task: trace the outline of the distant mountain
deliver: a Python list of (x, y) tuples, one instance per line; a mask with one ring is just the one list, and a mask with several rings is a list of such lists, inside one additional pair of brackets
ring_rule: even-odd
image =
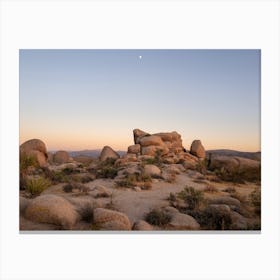
[(213, 155), (217, 155), (232, 156), (236, 156), (250, 159), (260, 161), (261, 159), (261, 152), (244, 152), (232, 150), (224, 149), (218, 149), (216, 150), (208, 150), (206, 151), (206, 155), (209, 155), (210, 153)]
[[(68, 152), (71, 157), (82, 156), (86, 156), (94, 158), (98, 158), (101, 152), (101, 149), (97, 149), (93, 150), (89, 150), (73, 151), (68, 151)], [(123, 151), (115, 151), (121, 156), (123, 155), (127, 152)]]

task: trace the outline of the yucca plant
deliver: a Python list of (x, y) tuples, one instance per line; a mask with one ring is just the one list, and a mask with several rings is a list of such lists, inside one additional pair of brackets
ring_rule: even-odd
[(36, 178), (27, 179), (26, 182), (26, 190), (32, 194), (33, 195), (37, 195), (39, 194), (46, 189), (51, 185), (51, 182), (47, 179), (43, 177), (34, 177)]

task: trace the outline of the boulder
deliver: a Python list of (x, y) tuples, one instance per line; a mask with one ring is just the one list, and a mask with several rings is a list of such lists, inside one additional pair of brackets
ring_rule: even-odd
[(127, 153), (137, 154), (140, 153), (140, 148), (141, 148), (140, 144), (134, 144), (136, 145), (132, 145), (128, 147), (128, 149)]
[(206, 155), (205, 150), (200, 140), (194, 140), (191, 145), (190, 152), (193, 156), (194, 155), (199, 158), (205, 158)]
[(54, 154), (50, 152), (48, 152), (47, 155), (47, 159), (48, 163), (52, 164), (53, 162), (53, 156)]
[(140, 139), (145, 136), (149, 135), (151, 134), (147, 134), (149, 133), (143, 131), (139, 129), (134, 129), (133, 132), (134, 138), (134, 142), (135, 144), (139, 144)]
[(44, 142), (39, 139), (33, 139), (29, 140), (20, 145), (20, 155), (21, 157), (26, 156), (34, 157), (34, 158), (40, 167), (43, 167), (47, 165), (47, 160), (48, 156), (46, 146)]
[(23, 143), (20, 147), (20, 151), (23, 152), (27, 153), (32, 150), (36, 150), (41, 152), (47, 156), (47, 151), (45, 143), (42, 140), (38, 139), (32, 139)]
[(123, 213), (117, 211), (101, 208), (97, 208), (93, 210), (94, 224), (101, 230), (131, 230), (131, 224), (127, 216)]
[(156, 155), (157, 151), (160, 151), (160, 154), (163, 155), (167, 154), (169, 150), (168, 149), (166, 146), (156, 146), (153, 145), (149, 146), (145, 146), (141, 147), (141, 155), (150, 156), (154, 157)]
[(240, 207), (241, 205), (240, 201), (237, 199), (227, 196), (225, 196), (221, 197), (213, 198), (209, 200), (209, 204), (220, 204), (229, 205), (233, 205), (237, 207)]
[(37, 197), (30, 202), (29, 203), (25, 211), (25, 217), (30, 220), (34, 222), (41, 223), (47, 223), (62, 226), (63, 229), (70, 229), (74, 226), (78, 219), (78, 214), (75, 210), (73, 205), (65, 199), (59, 196), (49, 194), (47, 195), (42, 195)]
[(199, 224), (194, 218), (189, 215), (180, 213), (173, 213), (171, 221), (167, 224), (166, 229), (173, 230), (198, 230), (200, 229), (200, 225)]
[(104, 161), (109, 158), (115, 159), (119, 159), (120, 157), (120, 155), (114, 151), (111, 147), (107, 146), (104, 146), (101, 152), (100, 156), (100, 160), (103, 161)]
[(53, 156), (53, 162), (59, 164), (63, 164), (69, 162), (70, 159), (69, 156), (68, 152), (64, 151), (57, 151)]
[(132, 230), (145, 231), (147, 231), (154, 230), (153, 226), (148, 223), (147, 222), (143, 220), (138, 220), (140, 221), (135, 222), (132, 228)]
[(111, 191), (110, 191), (105, 187), (101, 185), (97, 185), (99, 186), (94, 187), (92, 191), (89, 192), (90, 195), (96, 198), (103, 197), (110, 197), (111, 193)]
[(159, 136), (155, 136), (154, 135), (150, 136), (146, 136), (141, 138), (140, 140), (140, 144), (142, 147), (151, 146), (163, 146), (165, 145), (161, 138)]
[(232, 220), (231, 229), (236, 230), (246, 230), (248, 227), (247, 221), (245, 217), (244, 217), (238, 213), (234, 211), (231, 211), (231, 218)]
[(157, 177), (161, 176), (161, 171), (157, 166), (150, 164), (148, 164), (144, 166), (144, 173), (147, 175), (153, 176), (157, 176)]
[(20, 214), (24, 214), (24, 213), (26, 209), (29, 204), (29, 203), (31, 200), (24, 197), (20, 196)]

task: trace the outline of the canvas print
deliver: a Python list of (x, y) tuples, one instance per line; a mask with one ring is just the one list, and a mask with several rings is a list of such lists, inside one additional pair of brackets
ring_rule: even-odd
[(257, 231), (261, 229), (261, 167), (260, 116), (261, 50), (247, 50), (129, 49), (56, 50), (22, 49), (19, 53), (20, 140), (19, 147), (19, 231), (74, 231), (94, 233), (98, 231), (111, 232), (144, 232), (166, 233), (196, 231)]

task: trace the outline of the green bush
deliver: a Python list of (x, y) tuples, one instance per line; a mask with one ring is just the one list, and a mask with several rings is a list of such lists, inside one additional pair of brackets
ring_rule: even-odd
[(146, 214), (145, 219), (148, 223), (154, 225), (159, 226), (163, 226), (167, 224), (171, 221), (172, 218), (171, 215), (161, 210), (155, 209), (153, 209), (153, 210)]
[(35, 157), (33, 156), (28, 155), (24, 153), (21, 153), (20, 156), (20, 162), (19, 166), (20, 174), (20, 189), (25, 189), (26, 187), (27, 180), (27, 176), (29, 172), (30, 167), (32, 167), (39, 168), (38, 163)]
[(26, 190), (32, 194), (33, 195), (37, 195), (39, 194), (46, 189), (51, 185), (51, 182), (47, 179), (43, 177), (38, 177), (36, 178), (27, 179), (26, 182)]
[(182, 191), (178, 193), (178, 197), (182, 199), (186, 202), (187, 206), (188, 209), (192, 210), (197, 209), (200, 207), (204, 200), (204, 195), (202, 191), (194, 189), (195, 188), (186, 186), (183, 191)]

